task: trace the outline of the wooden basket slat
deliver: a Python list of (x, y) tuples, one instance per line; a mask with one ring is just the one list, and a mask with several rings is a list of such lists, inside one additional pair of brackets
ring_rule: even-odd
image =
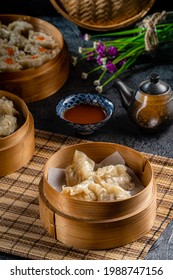
[(88, 29), (99, 31), (104, 31), (113, 30), (126, 27), (142, 19), (146, 13), (150, 10), (155, 1), (156, 0), (116, 0), (112, 1), (108, 0), (85, 0), (81, 1), (77, 0), (50, 0), (55, 9), (63, 16), (67, 19), (73, 22), (79, 26)]

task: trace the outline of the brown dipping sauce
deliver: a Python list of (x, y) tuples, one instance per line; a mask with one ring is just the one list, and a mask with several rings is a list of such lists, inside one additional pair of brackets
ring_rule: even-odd
[(86, 104), (80, 104), (69, 109), (64, 112), (64, 119), (68, 120), (68, 121), (80, 124), (89, 124), (99, 122), (105, 119), (106, 117), (106, 115), (102, 107), (94, 105)]

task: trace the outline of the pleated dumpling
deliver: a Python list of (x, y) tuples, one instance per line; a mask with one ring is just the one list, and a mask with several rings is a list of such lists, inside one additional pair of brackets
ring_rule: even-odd
[(4, 96), (0, 98), (0, 138), (3, 137), (7, 136), (14, 132), (18, 127), (18, 124), (17, 117), (19, 114), (19, 113), (14, 107), (13, 101), (9, 100)]
[(113, 165), (105, 166), (101, 168), (98, 168), (94, 175), (95, 180), (100, 184), (104, 186), (117, 186), (117, 185), (127, 191), (131, 191), (135, 186), (133, 182), (131, 182), (131, 176), (128, 174), (126, 166), (121, 164), (116, 164), (118, 165)]
[(63, 186), (62, 189), (62, 193), (75, 199), (87, 201), (98, 201), (109, 200), (109, 198), (110, 198), (108, 193), (103, 187), (96, 183), (94, 181), (92, 177), (89, 177), (88, 179), (74, 186), (68, 187), (70, 186)]
[(68, 166), (67, 166), (65, 170), (66, 178), (66, 182), (68, 186), (73, 186), (85, 180), (90, 177), (94, 169), (95, 163), (92, 159), (91, 159), (84, 153), (78, 150), (75, 150), (72, 163)]

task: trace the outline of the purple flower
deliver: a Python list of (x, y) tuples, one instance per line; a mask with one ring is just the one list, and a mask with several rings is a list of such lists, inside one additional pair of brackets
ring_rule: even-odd
[(117, 70), (117, 69), (116, 65), (111, 62), (113, 61), (108, 61), (107, 65), (106, 63), (106, 68), (108, 72), (113, 73)]
[(92, 60), (94, 56), (94, 52), (88, 52), (87, 55), (86, 60), (91, 61)]
[(101, 42), (99, 42), (96, 48), (97, 53), (100, 54), (104, 55), (105, 57), (106, 53), (106, 46)]
[(117, 67), (120, 68), (126, 63), (126, 59), (123, 59), (117, 63)]
[(97, 56), (96, 60), (98, 65), (102, 65), (103, 63), (101, 59), (103, 58), (101, 56)]
[(117, 57), (118, 55), (118, 51), (116, 47), (112, 46), (111, 45), (108, 49), (108, 54), (113, 57)]
[(96, 58), (96, 60), (98, 64), (98, 65), (102, 65), (103, 63), (102, 59), (105, 57), (103, 54), (99, 54)]

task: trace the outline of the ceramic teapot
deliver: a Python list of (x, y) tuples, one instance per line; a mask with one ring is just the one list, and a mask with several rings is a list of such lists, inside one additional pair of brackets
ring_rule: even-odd
[(149, 79), (141, 83), (136, 91), (135, 91), (130, 88), (123, 82), (119, 79), (114, 80), (114, 85), (120, 93), (125, 107), (127, 110), (130, 117), (134, 120), (136, 124), (143, 128), (147, 130), (155, 130), (164, 128), (171, 124), (173, 120), (173, 93), (171, 87), (166, 83), (160, 80), (159, 74), (155, 73), (152, 73)]

